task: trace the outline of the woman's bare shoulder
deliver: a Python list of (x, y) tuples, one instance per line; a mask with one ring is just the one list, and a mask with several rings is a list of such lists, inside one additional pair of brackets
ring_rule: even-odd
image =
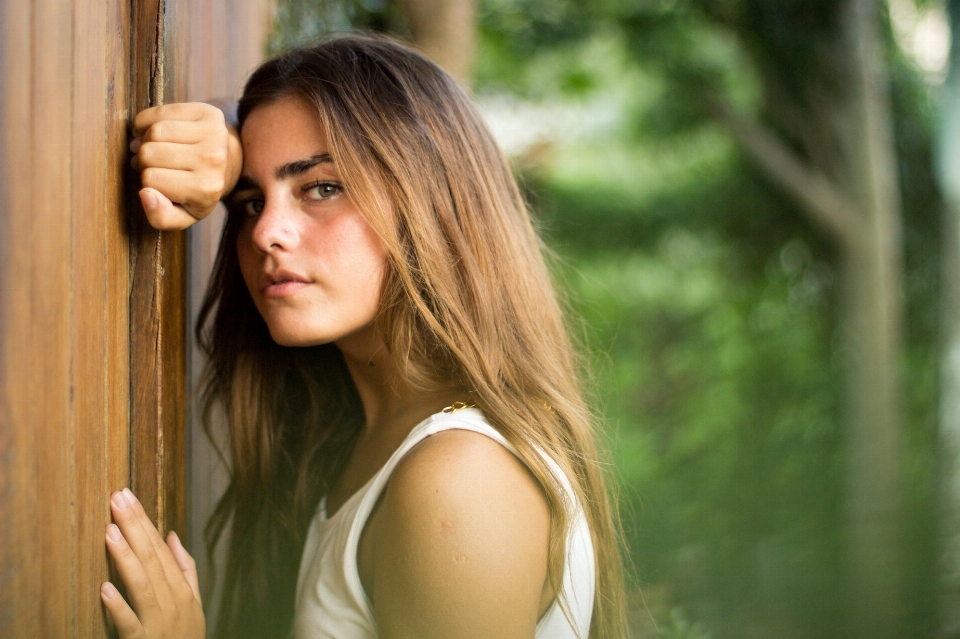
[(529, 637), (533, 634), (547, 570), (550, 516), (541, 486), (522, 462), (501, 444), (480, 433), (450, 429), (427, 438), (408, 453), (394, 471), (377, 514), (375, 548), (374, 602), (383, 637), (463, 636), (463, 628), (477, 628), (476, 636)]

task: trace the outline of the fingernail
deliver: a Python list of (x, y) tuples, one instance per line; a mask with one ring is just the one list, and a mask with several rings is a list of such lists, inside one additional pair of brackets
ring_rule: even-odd
[(122, 535), (118, 527), (114, 524), (110, 524), (107, 528), (107, 536), (110, 540), (114, 542), (118, 542), (122, 540)]
[(134, 153), (138, 152), (142, 144), (140, 138), (135, 138), (130, 142), (129, 147), (130, 152)]
[(174, 538), (177, 545), (181, 548), (183, 548), (183, 545), (178, 535), (175, 531), (171, 531), (170, 533)]
[(158, 204), (157, 198), (154, 192), (149, 189), (142, 189), (140, 192), (141, 200), (142, 204), (145, 209), (151, 210), (156, 208)]
[(127, 499), (123, 492), (117, 492), (112, 495), (111, 501), (118, 509), (123, 510), (127, 508), (130, 504)]
[(131, 505), (138, 502), (138, 500), (129, 488), (123, 488), (123, 492), (126, 497), (128, 501)]
[(118, 594), (116, 588), (109, 582), (105, 582), (101, 588), (101, 592), (104, 597), (108, 599), (112, 599)]

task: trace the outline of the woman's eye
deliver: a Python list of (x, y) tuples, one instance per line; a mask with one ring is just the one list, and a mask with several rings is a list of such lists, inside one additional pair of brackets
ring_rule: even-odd
[(239, 208), (244, 216), (255, 216), (260, 214), (264, 207), (264, 201), (260, 199), (248, 199), (239, 203)]
[(338, 184), (333, 182), (318, 182), (308, 186), (304, 189), (304, 193), (309, 199), (316, 200), (321, 200), (330, 198), (340, 194), (343, 188)]

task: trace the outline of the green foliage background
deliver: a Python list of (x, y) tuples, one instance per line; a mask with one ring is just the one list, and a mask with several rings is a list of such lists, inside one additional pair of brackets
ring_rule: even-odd
[[(848, 605), (844, 568), (842, 358), (836, 333), (838, 264), (833, 248), (794, 205), (742, 158), (729, 135), (707, 117), (704, 95), (719, 91), (748, 113), (758, 113), (765, 74), (777, 73), (789, 91), (813, 62), (818, 38), (827, 38), (837, 3), (826, 0), (482, 0), (475, 90), (482, 103), (503, 102), (587, 115), (568, 119), (569, 129), (531, 145), (515, 160), (545, 235), (557, 255), (557, 273), (579, 314), (620, 495), (627, 553), (632, 563), (634, 620), (637, 636), (825, 638), (847, 636), (844, 611)], [(935, 452), (940, 202), (930, 169), (935, 95), (889, 39), (888, 48), (904, 204), (908, 354), (903, 369), (909, 412), (905, 441), (907, 468), (908, 637), (933, 635)], [(404, 33), (402, 18), (392, 5), (370, 1), (287, 0), (281, 4), (274, 50), (323, 32), (358, 27)], [(599, 112), (601, 125), (587, 126), (582, 121)]]

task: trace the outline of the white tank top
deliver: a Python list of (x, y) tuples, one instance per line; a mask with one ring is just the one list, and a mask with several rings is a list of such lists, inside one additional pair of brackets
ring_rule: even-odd
[[(371, 604), (362, 586), (357, 565), (358, 544), (364, 527), (397, 464), (415, 446), (429, 436), (445, 430), (457, 429), (473, 431), (489, 437), (515, 453), (506, 439), (487, 422), (479, 410), (468, 407), (451, 413), (437, 413), (416, 426), (381, 469), (330, 518), (326, 516), (325, 498), (320, 504), (310, 526), (299, 570), (292, 636), (296, 639), (377, 639), (378, 631)], [(564, 568), (562, 589), (571, 618), (570, 622), (555, 599), (536, 625), (535, 639), (587, 639), (594, 597), (595, 561), (590, 532), (581, 507), (573, 496), (568, 479), (551, 459), (546, 458), (573, 503)]]

